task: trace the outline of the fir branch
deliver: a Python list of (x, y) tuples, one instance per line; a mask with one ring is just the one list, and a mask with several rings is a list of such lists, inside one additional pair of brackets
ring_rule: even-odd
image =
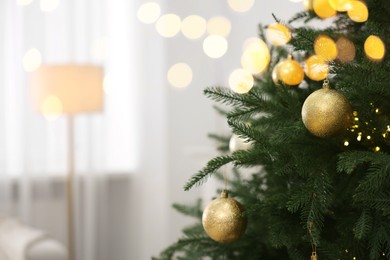
[(390, 163), (390, 156), (382, 153), (376, 153), (365, 151), (347, 151), (349, 152), (342, 153), (338, 156), (339, 158), (337, 165), (337, 168), (338, 172), (346, 172), (347, 174), (351, 174), (357, 167), (362, 165), (363, 164), (372, 162), (376, 162), (376, 164), (383, 164)]
[(222, 103), (222, 104), (240, 106), (244, 107), (249, 106), (253, 106), (257, 107), (258, 105), (258, 100), (257, 100), (246, 94), (237, 94), (230, 90), (230, 89), (223, 87), (209, 87), (204, 90), (204, 94), (208, 97), (215, 101)]
[(353, 232), (354, 232), (355, 238), (361, 240), (367, 237), (369, 232), (371, 231), (373, 223), (373, 220), (368, 210), (364, 210), (361, 214), (358, 220), (355, 225)]
[(208, 162), (208, 164), (200, 171), (196, 174), (191, 177), (189, 181), (185, 184), (184, 189), (186, 191), (190, 190), (194, 185), (198, 186), (205, 182), (209, 176), (210, 176), (216, 172), (220, 167), (233, 161), (235, 159), (231, 156), (226, 155), (224, 156), (219, 156), (215, 158)]
[(176, 204), (176, 203), (172, 205), (175, 210), (176, 208), (176, 210), (184, 215), (193, 217), (199, 219), (202, 217), (201, 203), (202, 202), (199, 198), (194, 206), (189, 206), (181, 204)]

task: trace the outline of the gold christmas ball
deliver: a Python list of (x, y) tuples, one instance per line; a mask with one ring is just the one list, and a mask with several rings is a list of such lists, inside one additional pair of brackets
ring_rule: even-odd
[(204, 229), (209, 237), (214, 240), (220, 243), (229, 243), (234, 241), (238, 239), (244, 233), (246, 228), (247, 220), (243, 213), (244, 213), (244, 207), (240, 203), (233, 199), (228, 197), (227, 191), (223, 191), (220, 198), (213, 200), (206, 208), (203, 213), (202, 218), (202, 222)]
[(280, 77), (279, 74), (279, 70), (281, 63), (277, 63), (279, 64), (276, 64), (272, 71), (272, 79), (273, 81), (276, 85), (279, 84)]
[(304, 77), (304, 73), (303, 69), (300, 64), (296, 61), (292, 60), (290, 56), (287, 60), (281, 62), (277, 67), (277, 75), (282, 82), (288, 85), (289, 85), (293, 86), (298, 85), (303, 81)]
[(318, 137), (326, 138), (335, 136), (346, 130), (352, 124), (352, 108), (346, 97), (337, 91), (329, 88), (330, 87), (325, 87), (314, 92), (308, 96), (303, 105), (301, 115), (302, 113), (302, 119), (305, 126), (312, 134)]

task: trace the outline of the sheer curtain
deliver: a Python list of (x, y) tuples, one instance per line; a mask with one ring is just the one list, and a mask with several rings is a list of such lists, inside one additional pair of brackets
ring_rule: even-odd
[(31, 226), (42, 229), (66, 245), (66, 206), (65, 177), (67, 173), (67, 123), (64, 115), (56, 119), (44, 117), (32, 109), (29, 90), (29, 79), (31, 71), (38, 66), (41, 60), (43, 64), (75, 63), (103, 65), (105, 72), (105, 98), (104, 111), (100, 113), (75, 115), (75, 156), (77, 180), (76, 185), (76, 238), (77, 248), (76, 255), (78, 260), (87, 260), (106, 259), (104, 233), (108, 229), (107, 222), (106, 180), (110, 174), (129, 173), (137, 167), (137, 129), (134, 125), (136, 117), (137, 100), (134, 54), (131, 38), (135, 32), (128, 13), (134, 13), (132, 1), (122, 0), (33, 0), (5, 0), (0, 2), (0, 215), (14, 217)]

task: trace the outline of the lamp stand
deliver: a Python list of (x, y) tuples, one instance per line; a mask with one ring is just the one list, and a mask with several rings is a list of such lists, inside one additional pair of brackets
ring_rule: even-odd
[(75, 260), (75, 250), (74, 219), (74, 178), (75, 174), (74, 159), (74, 121), (73, 115), (69, 114), (67, 115), (68, 137), (68, 149), (67, 153), (68, 165), (68, 171), (66, 185), (67, 194), (66, 192), (67, 200), (67, 229), (68, 251), (68, 260)]

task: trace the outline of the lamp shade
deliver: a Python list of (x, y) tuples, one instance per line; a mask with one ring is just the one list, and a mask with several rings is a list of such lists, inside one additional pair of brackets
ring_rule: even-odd
[(45, 102), (50, 98), (55, 98), (61, 107), (60, 112), (67, 114), (72, 114), (86, 112), (97, 112), (102, 110), (103, 102), (103, 71), (101, 67), (89, 65), (65, 65), (43, 65), (31, 75), (31, 90), (33, 105), (38, 111), (46, 113), (58, 113), (58, 108), (52, 110), (50, 106), (45, 106)]

